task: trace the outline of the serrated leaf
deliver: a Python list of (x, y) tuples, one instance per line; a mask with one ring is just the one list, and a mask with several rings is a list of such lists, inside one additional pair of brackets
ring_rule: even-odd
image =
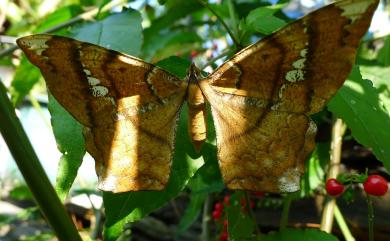
[(82, 133), (82, 125), (77, 122), (54, 98), (53, 96), (49, 95), (49, 102), (48, 107), (51, 114), (51, 123), (58, 148), (62, 155), (60, 159), (55, 186), (57, 193), (62, 201), (65, 200), (74, 181), (77, 175), (78, 170), (81, 164), (86, 151), (84, 139)]
[(352, 72), (349, 78), (333, 99), (328, 103), (328, 109), (345, 121), (352, 132), (353, 137), (360, 143), (372, 149), (373, 152), (378, 159), (383, 162), (387, 170), (390, 170), (390, 120), (388, 112), (384, 108), (379, 99), (378, 93), (369, 80), (363, 80), (357, 67), (355, 67)]
[(263, 235), (256, 240), (267, 241), (338, 241), (338, 239), (334, 236), (323, 231), (316, 229), (294, 229), (288, 228), (275, 233), (271, 233), (267, 235)]
[(384, 46), (378, 51), (378, 55), (377, 58), (378, 62), (384, 65), (385, 66), (390, 66), (390, 38), (389, 36), (385, 38)]
[(111, 15), (100, 21), (84, 24), (83, 25), (73, 29), (74, 37), (79, 40), (97, 44), (104, 47), (125, 53), (136, 56), (140, 54), (142, 43), (142, 28), (141, 24), (142, 20), (139, 12), (131, 9), (127, 9), (122, 12)]
[(388, 78), (389, 75), (390, 77), (390, 67), (376, 66), (360, 66), (361, 73), (364, 79), (365, 78), (370, 79), (373, 83), (374, 87), (376, 88), (379, 93), (379, 97), (380, 99), (383, 103), (388, 113), (389, 111), (390, 113), (390, 82)]

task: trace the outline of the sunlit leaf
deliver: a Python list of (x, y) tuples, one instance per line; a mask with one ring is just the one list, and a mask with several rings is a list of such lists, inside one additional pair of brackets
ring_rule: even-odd
[(362, 79), (359, 70), (355, 66), (349, 78), (333, 99), (329, 102), (328, 106), (329, 110), (345, 121), (352, 132), (353, 137), (359, 142), (367, 147), (371, 148), (376, 157), (383, 162), (385, 167), (390, 171), (390, 149), (388, 148), (390, 145), (390, 121), (389, 114), (384, 108), (379, 98), (377, 90), (372, 85), (371, 81)]

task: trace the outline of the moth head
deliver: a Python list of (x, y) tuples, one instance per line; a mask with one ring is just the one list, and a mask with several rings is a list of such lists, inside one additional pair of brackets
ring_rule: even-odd
[(201, 71), (199, 68), (198, 69), (194, 63), (191, 63), (187, 72), (186, 79), (187, 82), (188, 80), (188, 83), (197, 83), (199, 79), (201, 79), (202, 78)]

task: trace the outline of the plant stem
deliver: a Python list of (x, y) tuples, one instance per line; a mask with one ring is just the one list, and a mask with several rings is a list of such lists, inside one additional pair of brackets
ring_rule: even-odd
[(367, 203), (368, 211), (368, 225), (369, 241), (374, 241), (374, 210), (371, 197), (369, 194), (366, 194)]
[[(235, 11), (233, 2), (231, 1), (233, 0), (228, 0), (227, 3), (228, 3), (228, 7), (231, 20), (231, 25), (233, 29), (234, 35), (235, 33), (235, 36), (239, 37), (239, 33), (238, 26), (236, 19)], [(239, 46), (240, 48), (242, 47), (240, 46)]]
[(222, 52), (222, 53), (215, 57), (211, 59), (206, 63), (204, 65), (200, 66), (200, 70), (201, 68), (202, 70), (207, 67), (214, 63), (215, 61), (228, 55), (233, 52), (235, 52), (235, 51), (228, 49), (226, 49), (226, 50)]
[(229, 28), (227, 24), (224, 21), (220, 15), (213, 9), (212, 9), (208, 3), (203, 1), (204, 0), (198, 0), (199, 3), (206, 8), (216, 16), (217, 18), (221, 23), (228, 33), (237, 49), (241, 49), (241, 45), (239, 41), (238, 41), (236, 37)]
[(204, 205), (203, 211), (202, 226), (201, 240), (204, 241), (209, 241), (210, 239), (210, 229), (211, 215), (210, 215), (212, 208), (212, 196), (213, 195), (209, 194), (206, 199)]
[(281, 230), (287, 227), (289, 215), (289, 212), (292, 200), (292, 194), (286, 194), (288, 195), (284, 198), (282, 214), (280, 223), (280, 227), (279, 229)]
[[(126, 2), (125, 0), (113, 0), (100, 9), (98, 7), (86, 12), (79, 15), (65, 22), (52, 27), (42, 32), (43, 33), (51, 33), (61, 29), (72, 25), (80, 21), (84, 20), (88, 20), (100, 12), (104, 12), (109, 10), (114, 7), (123, 4), (127, 3)], [(14, 46), (9, 48), (2, 51), (0, 51), (0, 58), (9, 54), (10, 54), (17, 49), (18, 49), (18, 46)]]
[(339, 226), (342, 233), (346, 241), (355, 241), (355, 239), (352, 235), (349, 229), (341, 212), (337, 205), (335, 205), (334, 210), (334, 216), (338, 225)]
[(20, 122), (16, 115), (11, 103), (8, 98), (5, 87), (0, 80), (0, 131), (21, 172), (39, 207), (46, 219), (57, 235), (58, 239), (62, 241), (80, 241), (82, 240), (50, 182), (34, 151)]
[(245, 191), (244, 194), (245, 201), (246, 203), (246, 207), (249, 213), (249, 214), (253, 221), (254, 222), (257, 235), (260, 236), (261, 234), (261, 232), (258, 226), (257, 221), (252, 208), (250, 204), (250, 199), (249, 195), (247, 191)]
[[(326, 179), (332, 178), (336, 178), (339, 172), (340, 172), (339, 167), (340, 162), (341, 158), (342, 144), (342, 137), (345, 131), (345, 125), (341, 119), (338, 119), (334, 122), (332, 130), (331, 151), (330, 161), (329, 164), (329, 168)], [(326, 232), (330, 233), (332, 229), (333, 223), (334, 213), (334, 209), (336, 202), (334, 198), (328, 198), (327, 196), (323, 210), (321, 224), (320, 229)]]

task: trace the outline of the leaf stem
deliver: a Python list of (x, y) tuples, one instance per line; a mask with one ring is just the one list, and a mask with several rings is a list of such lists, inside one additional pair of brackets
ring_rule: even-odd
[(219, 59), (229, 55), (230, 54), (236, 51), (233, 50), (227, 49), (226, 50), (222, 52), (222, 53), (215, 57), (211, 59), (199, 68), (203, 70), (205, 68), (209, 66)]
[(35, 200), (46, 219), (57, 235), (58, 239), (61, 241), (80, 241), (82, 240), (67, 213), (64, 207), (60, 201), (45, 172), (39, 161), (37, 156), (19, 120), (16, 115), (12, 105), (7, 96), (6, 89), (0, 80), (0, 131), (22, 174), (27, 184), (33, 195)]
[(236, 37), (222, 18), (208, 3), (203, 1), (204, 0), (198, 0), (199, 3), (206, 8), (216, 16), (217, 18), (221, 23), (228, 33), (234, 43), (234, 44), (237, 49), (241, 49), (241, 45), (237, 38)]

